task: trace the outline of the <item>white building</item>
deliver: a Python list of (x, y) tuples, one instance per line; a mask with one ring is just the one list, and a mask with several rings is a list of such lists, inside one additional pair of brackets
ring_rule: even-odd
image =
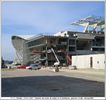
[(83, 68), (88, 68), (101, 69), (105, 69), (105, 54), (91, 54), (89, 55), (78, 55), (72, 56), (72, 66), (76, 66), (78, 69)]

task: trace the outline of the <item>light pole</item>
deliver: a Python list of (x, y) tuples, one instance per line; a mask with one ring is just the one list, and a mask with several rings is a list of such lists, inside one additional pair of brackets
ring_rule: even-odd
[[(75, 50), (76, 60), (77, 58), (77, 39), (78, 35), (76, 33), (73, 35), (75, 38)], [(77, 69), (75, 65), (74, 68), (75, 69)]]
[(48, 58), (47, 55), (48, 57), (47, 52), (47, 38), (46, 40), (46, 60), (45, 65), (47, 68), (48, 64)]
[(77, 34), (73, 34), (73, 35), (75, 38), (75, 50), (77, 56)]

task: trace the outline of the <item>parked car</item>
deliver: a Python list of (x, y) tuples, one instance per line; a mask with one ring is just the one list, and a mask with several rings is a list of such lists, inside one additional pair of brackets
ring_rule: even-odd
[(34, 70), (41, 69), (41, 65), (38, 63), (34, 64), (30, 64), (32, 65), (26, 67), (26, 69), (30, 69)]
[(22, 64), (17, 64), (13, 63), (9, 66), (8, 67), (9, 69), (14, 68), (16, 68), (20, 65)]
[(26, 69), (27, 66), (23, 65), (19, 65), (17, 66), (16, 67), (16, 68), (21, 69)]

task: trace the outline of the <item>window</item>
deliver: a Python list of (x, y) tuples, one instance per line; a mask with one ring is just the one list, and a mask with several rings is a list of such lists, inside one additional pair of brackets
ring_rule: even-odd
[(44, 43), (45, 42), (40, 39), (36, 40), (35, 40), (28, 43), (28, 47), (36, 45), (39, 45)]
[(70, 39), (69, 41), (69, 45), (75, 45), (75, 40), (74, 39)]

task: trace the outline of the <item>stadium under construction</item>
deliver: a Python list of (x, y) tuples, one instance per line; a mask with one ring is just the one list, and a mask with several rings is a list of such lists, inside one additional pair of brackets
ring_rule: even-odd
[[(15, 63), (19, 63), (23, 65), (26, 65), (34, 63), (39, 62), (43, 65), (50, 66), (56, 64), (64, 66), (65, 65), (71, 65), (72, 63), (72, 56), (75, 55), (80, 55), (99, 54), (104, 54), (105, 49), (104, 42), (105, 35), (104, 32), (105, 22), (104, 24), (104, 19), (100, 17), (94, 17), (90, 16), (90, 17), (85, 18), (77, 21), (77, 22), (72, 23), (72, 25), (80, 25), (85, 27), (84, 31), (83, 32), (71, 31), (65, 31), (59, 32), (53, 35), (43, 35), (35, 36), (28, 38), (24, 38), (20, 36), (12, 36), (12, 43), (16, 51), (16, 56), (14, 61)], [(91, 28), (92, 30), (89, 29)]]

